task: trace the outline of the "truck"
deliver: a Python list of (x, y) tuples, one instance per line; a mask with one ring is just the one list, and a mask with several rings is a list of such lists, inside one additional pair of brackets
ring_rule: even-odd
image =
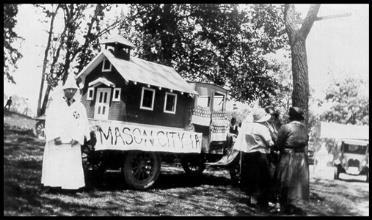
[[(159, 177), (162, 161), (174, 163), (178, 160), (187, 174), (191, 176), (201, 175), (205, 168), (207, 163), (215, 162), (226, 156), (226, 149), (232, 146), (228, 136), (230, 115), (226, 112), (227, 89), (210, 83), (187, 81), (183, 78), (171, 67), (131, 56), (130, 50), (135, 46), (125, 38), (118, 36), (114, 36), (103, 42), (104, 48), (75, 78), (80, 82), (82, 102), (86, 108), (91, 130), (91, 138), (83, 147), (84, 167), (88, 173), (93, 173), (99, 178), (107, 170), (120, 170), (125, 180), (125, 184), (131, 188), (142, 190), (152, 187)], [(37, 123), (39, 130), (43, 126)]]

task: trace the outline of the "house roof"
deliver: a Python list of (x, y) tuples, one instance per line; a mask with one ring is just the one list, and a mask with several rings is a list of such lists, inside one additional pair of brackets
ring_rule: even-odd
[(101, 43), (103, 44), (110, 43), (118, 43), (129, 46), (129, 47), (134, 48), (135, 46), (128, 40), (118, 35), (114, 36), (113, 36), (107, 39), (102, 41)]
[(193, 94), (198, 94), (192, 87), (192, 86), (185, 81), (172, 67), (170, 67), (152, 62), (146, 61), (142, 59), (134, 57), (130, 57), (130, 61), (116, 58), (112, 53), (107, 50), (103, 50), (79, 73), (77, 77), (80, 77), (84, 82), (86, 76), (106, 58), (114, 67), (123, 78), (128, 81), (143, 83), (144, 84), (163, 88), (167, 88), (171, 90), (183, 92)]

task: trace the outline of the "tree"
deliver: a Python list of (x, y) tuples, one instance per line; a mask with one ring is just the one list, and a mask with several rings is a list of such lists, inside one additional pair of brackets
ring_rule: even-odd
[(279, 33), (281, 29), (276, 28), (277, 22), (273, 19), (264, 23), (258, 22), (255, 16), (255, 5), (246, 11), (238, 9), (238, 5), (217, 4), (142, 4), (140, 5), (131, 5), (130, 15), (122, 20), (121, 31), (122, 35), (130, 38), (137, 47), (134, 52), (140, 57), (147, 60), (161, 63), (165, 65), (172, 66), (184, 77), (190, 80), (194, 80), (214, 83), (218, 85), (231, 87), (231, 96), (240, 101), (250, 101), (260, 98), (268, 98), (270, 94), (275, 94), (276, 89), (279, 85), (268, 73), (271, 67), (269, 63), (264, 59), (264, 55), (284, 46), (285, 40), (276, 36), (284, 34)]
[(17, 22), (16, 17), (16, 16), (18, 12), (18, 5), (16, 4), (4, 4), (4, 29), (3, 33), (4, 41), (4, 74), (8, 81), (15, 84), (14, 78), (11, 74), (12, 70), (17, 68), (17, 62), (21, 57), (22, 59), (22, 54), (13, 46), (14, 42), (18, 40), (23, 38), (19, 36), (18, 35), (14, 30), (14, 28)]
[(320, 116), (321, 121), (333, 122), (345, 124), (360, 125), (369, 125), (369, 96), (362, 91), (368, 91), (368, 87), (367, 82), (360, 79), (352, 78), (347, 78), (342, 80), (338, 80), (332, 84), (327, 88), (326, 93), (324, 99), (319, 100), (319, 107), (324, 109)]
[(58, 4), (54, 10), (53, 9), (49, 9), (45, 7), (42, 5), (36, 5), (36, 7), (40, 7), (43, 11), (47, 17), (50, 17), (50, 24), (49, 28), (47, 44), (44, 52), (44, 56), (42, 70), (42, 75), (40, 88), (39, 95), (37, 110), (37, 115), (39, 116), (42, 114), (40, 110), (41, 110), (41, 106), (42, 94), (43, 91), (45, 78), (47, 65), (48, 63), (48, 57), (51, 47), (54, 25), (55, 18), (59, 9), (60, 9), (60, 5)]
[(292, 103), (293, 106), (301, 107), (305, 113), (305, 121), (307, 125), (308, 119), (309, 91), (308, 68), (307, 62), (306, 43), (306, 39), (311, 29), (314, 22), (317, 18), (317, 15), (321, 4), (311, 5), (306, 16), (300, 25), (301, 26), (297, 25), (298, 21), (296, 18), (295, 8), (294, 4), (286, 4), (284, 7), (284, 18), (286, 30), (288, 37), (291, 51), (292, 65), (293, 82)]
[[(57, 85), (59, 81), (65, 82), (69, 73), (77, 74), (99, 51), (99, 37), (107, 33), (119, 23), (117, 21), (103, 25), (102, 22), (106, 13), (110, 10), (112, 6), (108, 4), (78, 4), (59, 4), (54, 8), (43, 8), (43, 11), (46, 17), (51, 21), (48, 41), (50, 44), (50, 37), (56, 35), (55, 39), (51, 45), (52, 49), (52, 52), (48, 60), (51, 60), (48, 71), (44, 71), (48, 85), (44, 95), (43, 103), (40, 110), (40, 114), (44, 114), (49, 98), (50, 91)], [(53, 33), (53, 22), (56, 15), (59, 8), (63, 13), (63, 29), (61, 33)], [(46, 53), (47, 54), (49, 44), (47, 44)], [(83, 38), (78, 37), (83, 36)]]

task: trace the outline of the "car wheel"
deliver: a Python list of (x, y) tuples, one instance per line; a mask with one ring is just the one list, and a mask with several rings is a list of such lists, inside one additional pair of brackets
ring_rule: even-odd
[(205, 169), (206, 165), (205, 167), (204, 159), (200, 156), (187, 156), (181, 159), (181, 164), (186, 174), (193, 176), (200, 176)]
[(156, 153), (148, 152), (134, 151), (132, 152), (128, 152), (125, 158), (122, 171), (124, 176), (125, 181), (128, 186), (135, 189), (143, 190), (152, 187), (158, 178), (160, 173), (160, 167), (161, 163), (160, 158)]

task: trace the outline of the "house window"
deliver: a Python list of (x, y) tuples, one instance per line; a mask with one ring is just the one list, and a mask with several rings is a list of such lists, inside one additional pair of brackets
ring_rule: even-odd
[(143, 87), (142, 90), (141, 98), (140, 109), (151, 110), (153, 110), (154, 104), (155, 93), (155, 89), (154, 89)]
[(121, 92), (121, 88), (114, 88), (113, 98), (112, 101), (120, 101)]
[(106, 59), (104, 59), (102, 67), (102, 72), (107, 72), (111, 71), (112, 67), (111, 63)]
[(215, 92), (213, 102), (213, 111), (223, 111), (224, 104), (225, 98), (226, 97), (222, 94), (217, 92)]
[(177, 100), (177, 94), (166, 92), (165, 96), (164, 111), (164, 112), (169, 113), (175, 114), (176, 110)]
[(89, 89), (88, 87), (87, 96), (87, 100), (93, 100), (94, 94), (94, 87), (90, 87)]
[(202, 96), (198, 97), (197, 101), (197, 105), (199, 106), (206, 107), (210, 107), (211, 99), (211, 97), (207, 96)]

